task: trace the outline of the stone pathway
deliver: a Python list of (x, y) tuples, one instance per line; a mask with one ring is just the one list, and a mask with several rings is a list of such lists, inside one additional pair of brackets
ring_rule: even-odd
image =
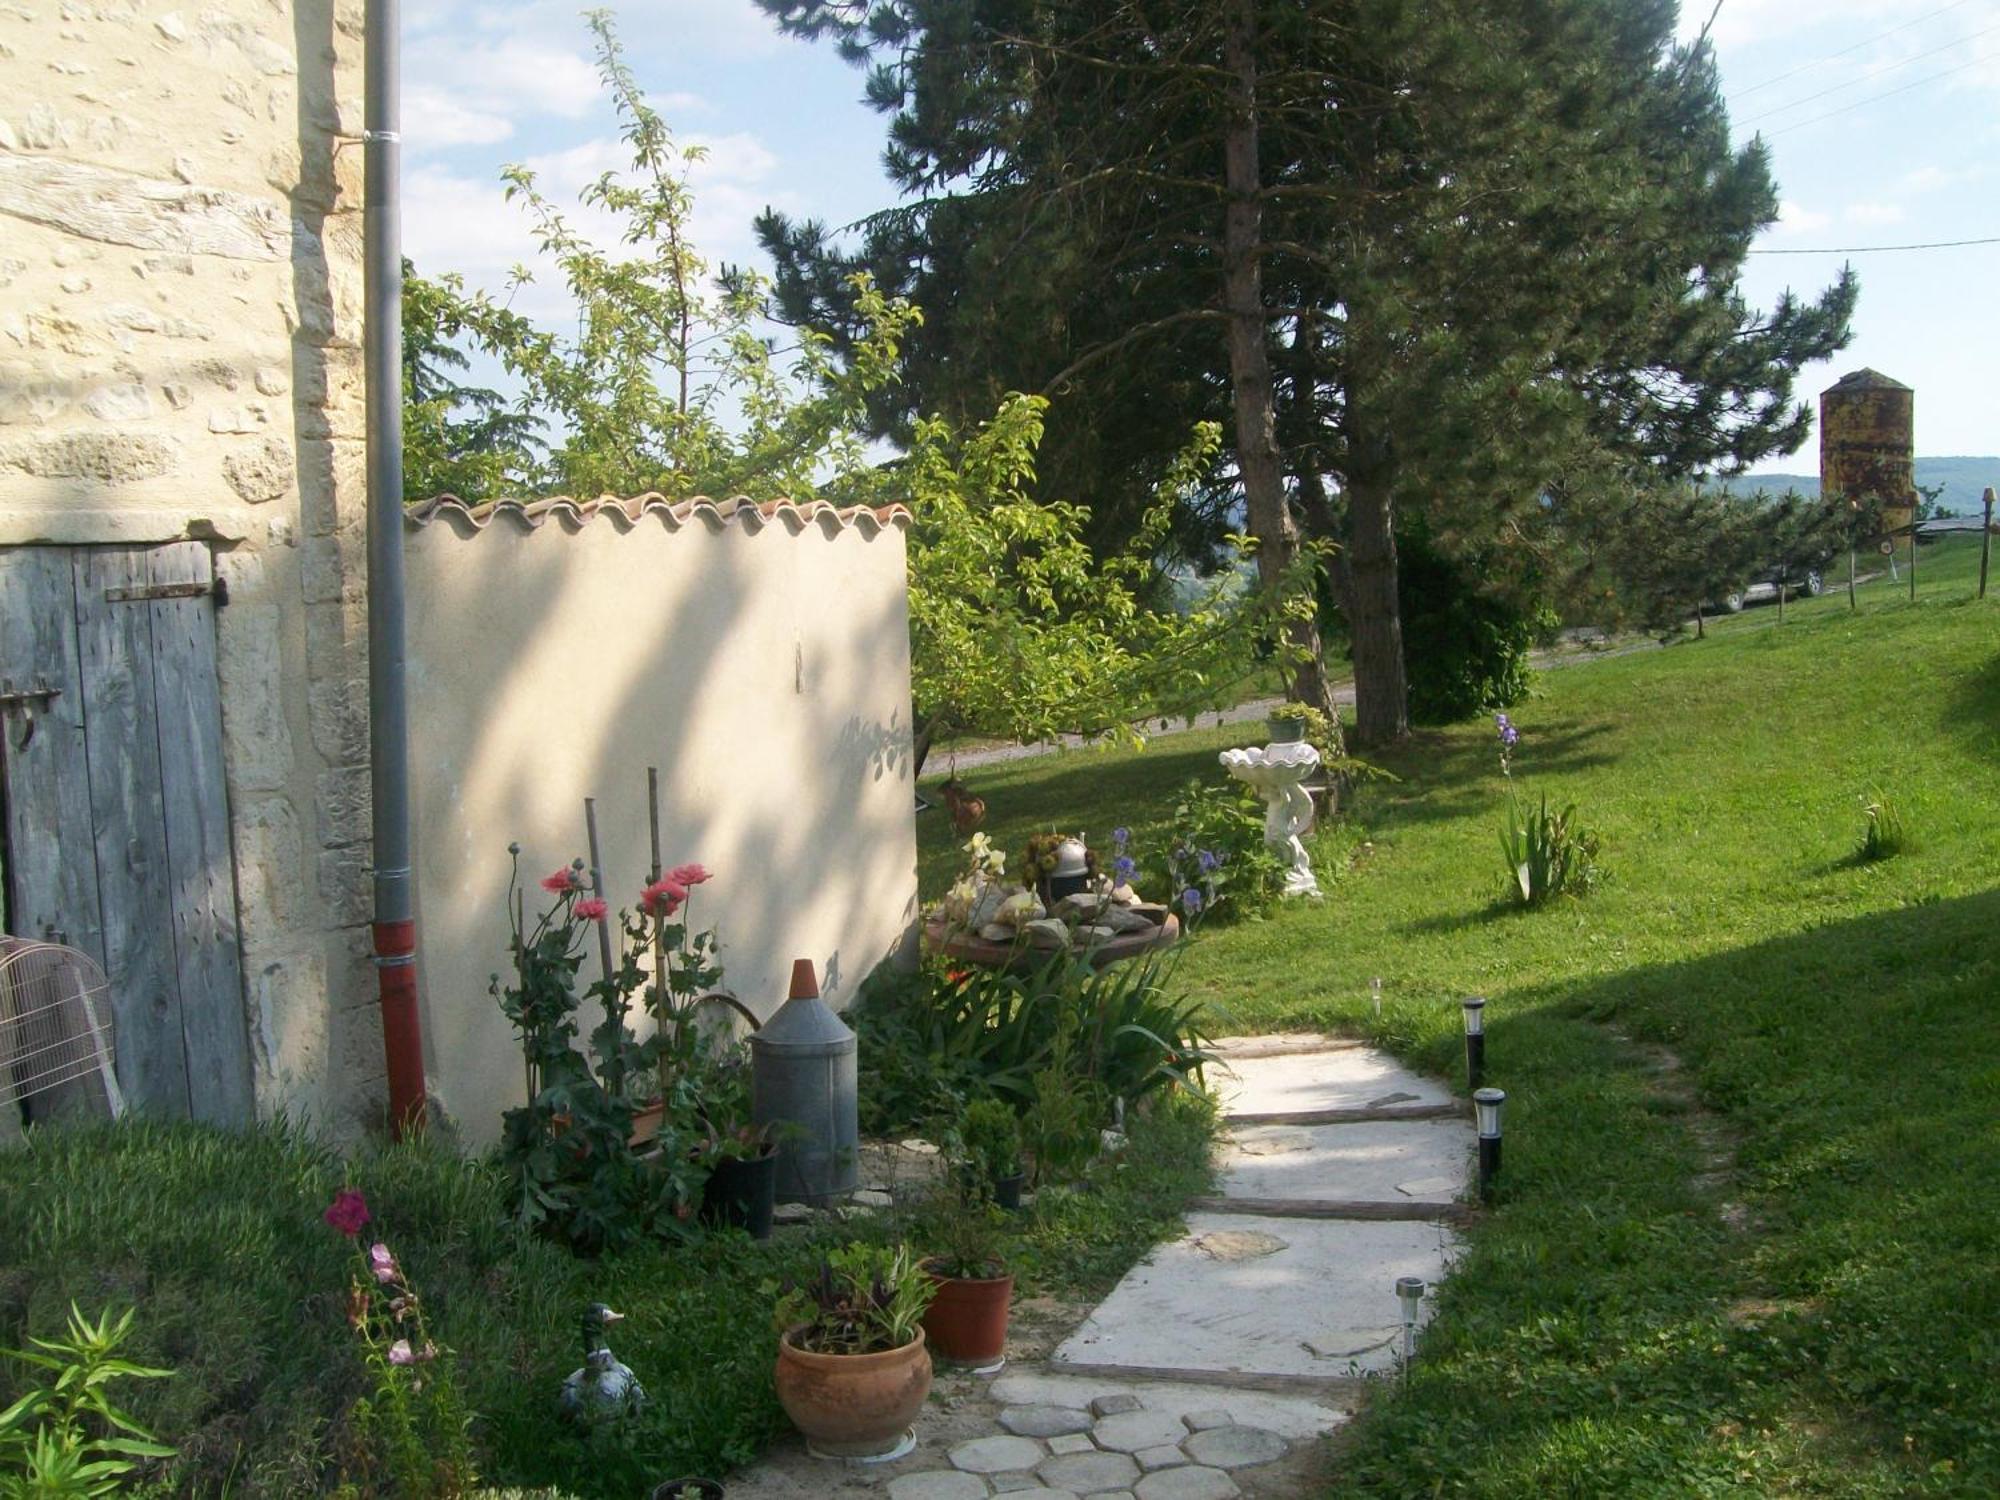
[(986, 1500), (990, 1496), (1100, 1497), (1104, 1500), (1221, 1500), (1301, 1494), (1320, 1439), (1350, 1415), (1362, 1380), (1397, 1368), (1403, 1334), (1395, 1281), (1409, 1275), (1434, 1284), (1448, 1268), (1474, 1141), (1468, 1116), (1443, 1086), (1403, 1070), (1381, 1052), (1328, 1037), (1242, 1038), (1218, 1044), (1229, 1071), (1214, 1076), (1231, 1127), (1220, 1160), (1219, 1193), (1194, 1205), (1186, 1238), (1161, 1247), (1134, 1269), (1043, 1363), (1011, 1366), (991, 1381), (940, 1372), (939, 1396), (919, 1424), (917, 1451), (893, 1464), (833, 1466), (783, 1451), (729, 1482), (732, 1499), (885, 1494), (892, 1500)]

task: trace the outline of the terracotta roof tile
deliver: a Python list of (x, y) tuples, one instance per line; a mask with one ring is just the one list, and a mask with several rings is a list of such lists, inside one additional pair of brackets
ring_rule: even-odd
[(405, 509), (406, 524), (418, 530), (439, 519), (478, 531), (503, 516), (533, 530), (553, 516), (569, 527), (579, 527), (601, 514), (610, 513), (614, 523), (629, 531), (645, 516), (655, 516), (676, 530), (696, 519), (720, 527), (734, 522), (753, 532), (776, 521), (797, 534), (813, 524), (830, 520), (837, 530), (859, 525), (868, 536), (892, 526), (908, 526), (911, 513), (900, 503), (878, 508), (855, 506), (841, 508), (816, 500), (799, 503), (788, 500), (756, 502), (742, 496), (717, 501), (703, 495), (675, 502), (654, 491), (627, 499), (608, 495), (584, 502), (565, 496), (522, 501), (511, 499), (470, 504), (453, 495), (441, 495)]

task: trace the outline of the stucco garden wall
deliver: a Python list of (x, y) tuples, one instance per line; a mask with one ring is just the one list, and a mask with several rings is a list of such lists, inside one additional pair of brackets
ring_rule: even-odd
[(364, 926), (368, 916), (361, 329), (361, 6), (358, 0), (207, 0), (187, 6), (126, 0), (19, 0), (0, 11), (0, 545), (209, 540), (231, 599), (219, 615), (220, 670), (251, 1044), (260, 1110), (297, 1112), (342, 1132), (379, 1113), (382, 1060)]
[(903, 514), (698, 501), (671, 506), (655, 498), (581, 510), (564, 501), (470, 511), (450, 500), (420, 510), (408, 537), (410, 679), (422, 1000), (431, 1088), (470, 1143), (489, 1141), (522, 1088), (518, 1049), (487, 991), (489, 974), (507, 967), (508, 842), (519, 841), (529, 882), (586, 852), (583, 797), (597, 798), (607, 887), (613, 906), (632, 906), (649, 866), (646, 767), (661, 768), (664, 862), (703, 862), (715, 876), (695, 897), (696, 925), (717, 927), (727, 989), (762, 1016), (782, 1003), (793, 958), (814, 959), (830, 1002), (842, 1006), (874, 965), (905, 942), (917, 915)]

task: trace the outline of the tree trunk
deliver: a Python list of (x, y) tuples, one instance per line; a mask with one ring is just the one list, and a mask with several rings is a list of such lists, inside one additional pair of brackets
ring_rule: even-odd
[[(1276, 594), (1299, 555), (1299, 535), (1287, 505), (1275, 428), (1273, 380), (1267, 349), (1268, 315), (1263, 303), (1261, 255), (1262, 210), (1258, 134), (1255, 0), (1228, 0), (1223, 34), (1224, 64), (1230, 78), (1224, 140), (1225, 214), (1222, 272), (1238, 466), (1244, 488), (1249, 529), (1259, 542), (1256, 554), (1262, 588)], [(1291, 697), (1334, 718), (1336, 711), (1325, 675), (1316, 620), (1309, 615), (1286, 625), (1287, 672)]]
[(1401, 628), (1390, 469), (1372, 466), (1351, 476), (1347, 492), (1349, 542), (1346, 573), (1346, 596), (1356, 692), (1355, 739), (1361, 746), (1376, 747), (1397, 743), (1408, 734), (1407, 689)]

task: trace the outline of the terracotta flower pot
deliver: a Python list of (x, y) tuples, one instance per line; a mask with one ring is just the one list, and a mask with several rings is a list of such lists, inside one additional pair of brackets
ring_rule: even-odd
[(923, 1331), (900, 1349), (877, 1353), (852, 1355), (813, 1353), (793, 1345), (794, 1328), (781, 1336), (775, 1374), (776, 1392), (785, 1411), (819, 1457), (884, 1458), (900, 1448), (931, 1387), (932, 1366)]
[(942, 1277), (927, 1265), (939, 1287), (922, 1320), (929, 1346), (939, 1358), (979, 1367), (995, 1366), (1004, 1361), (1009, 1315), (1014, 1284), (1014, 1275), (975, 1279)]

